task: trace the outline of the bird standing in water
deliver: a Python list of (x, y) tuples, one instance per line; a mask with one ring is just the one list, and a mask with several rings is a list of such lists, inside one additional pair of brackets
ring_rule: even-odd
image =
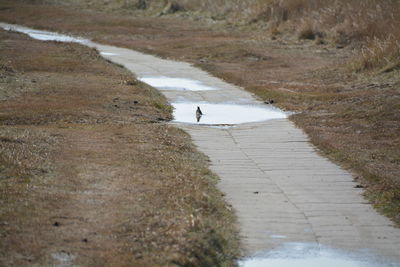
[(198, 105), (196, 112), (196, 116), (197, 122), (199, 122), (201, 117), (203, 114), (199, 106)]

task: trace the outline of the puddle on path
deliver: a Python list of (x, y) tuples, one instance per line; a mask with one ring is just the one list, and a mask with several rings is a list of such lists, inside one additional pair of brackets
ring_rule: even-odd
[(90, 41), (86, 39), (74, 37), (57, 33), (47, 31), (30, 29), (22, 26), (18, 26), (10, 24), (4, 23), (0, 23), (0, 27), (1, 27), (6, 30), (9, 30), (24, 33), (28, 35), (32, 38), (44, 41), (49, 41), (70, 42), (85, 44), (88, 44)]
[(183, 78), (176, 78), (160, 76), (158, 77), (143, 77), (139, 78), (139, 80), (152, 86), (159, 89), (164, 90), (197, 91), (201, 91), (218, 90), (218, 88), (207, 86), (202, 83), (199, 81)]
[[(218, 125), (229, 125), (269, 120), (274, 119), (282, 119), (288, 117), (285, 113), (276, 108), (269, 106), (262, 107), (262, 106), (243, 105), (233, 104), (215, 104), (198, 102), (200, 103), (171, 103), (175, 109), (173, 114), (175, 122), (179, 122), (195, 124)], [(203, 114), (201, 117), (195, 112), (199, 106)]]
[(361, 254), (353, 255), (347, 255), (338, 251), (314, 244), (300, 243), (289, 243), (279, 249), (273, 250), (264, 254), (259, 255), (252, 258), (246, 259), (239, 262), (239, 267), (267, 267), (271, 266), (276, 267), (370, 267), (383, 266), (387, 267), (392, 266), (396, 266), (389, 263), (381, 262), (374, 258), (366, 252)]

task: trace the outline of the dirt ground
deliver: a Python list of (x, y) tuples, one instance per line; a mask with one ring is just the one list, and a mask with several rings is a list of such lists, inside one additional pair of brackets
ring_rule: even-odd
[(349, 66), (355, 53), (351, 47), (344, 47), (326, 42), (298, 39), (294, 36), (286, 33), (278, 33), (272, 36), (259, 27), (252, 25), (244, 25), (237, 27), (218, 21), (197, 21), (189, 15), (182, 13), (159, 17), (141, 17), (119, 9), (103, 11), (96, 11), (77, 5), (78, 1), (69, 6), (27, 4), (23, 1), (5, 1), (1, 5), (0, 20), (12, 23), (19, 23), (34, 27), (75, 34), (91, 38), (99, 42), (130, 48), (164, 57), (190, 62), (225, 80), (243, 87), (266, 101), (273, 100), (280, 108), (296, 112), (291, 118), (298, 126), (304, 129), (321, 152), (337, 163), (353, 172), (360, 185), (367, 189), (367, 196), (377, 209), (399, 223), (400, 205), (400, 111), (400, 71), (395, 69), (381, 73), (351, 73)]
[(171, 108), (163, 97), (156, 91), (139, 82), (126, 70), (103, 60), (96, 51), (76, 44), (35, 41), (22, 34), (0, 31), (0, 206), (0, 266), (51, 265), (124, 266), (232, 266), (239, 253), (234, 216), (215, 187), (216, 178), (207, 168), (207, 159), (192, 146), (187, 134), (163, 122), (171, 118)]

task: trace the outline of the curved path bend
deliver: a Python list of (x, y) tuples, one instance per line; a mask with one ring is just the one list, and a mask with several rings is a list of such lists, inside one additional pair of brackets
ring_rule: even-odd
[[(291, 242), (326, 246), (349, 253), (361, 253), (376, 257), (382, 262), (390, 262), (389, 266), (400, 266), (400, 229), (394, 227), (388, 219), (378, 214), (362, 196), (362, 189), (356, 188), (352, 175), (318, 154), (302, 130), (297, 128), (287, 118), (254, 123), (240, 124), (233, 127), (211, 127), (192, 124), (176, 124), (191, 135), (195, 144), (211, 159), (211, 168), (220, 178), (219, 187), (234, 208), (238, 216), (242, 240), (247, 254), (251, 256), (264, 251), (271, 251)], [(165, 60), (126, 49), (86, 42), (85, 44), (97, 48), (107, 59), (124, 66), (139, 77), (160, 76), (192, 79), (219, 90), (202, 91), (162, 90), (171, 102), (185, 101), (190, 102), (231, 103), (261, 105), (252, 95), (237, 87), (211, 76), (187, 63)]]
[[(322, 245), (343, 250), (352, 253), (369, 253), (400, 265), (400, 229), (395, 228), (388, 219), (378, 214), (364, 198), (362, 189), (357, 188), (352, 175), (318, 154), (302, 130), (297, 128), (286, 118), (255, 123), (239, 124), (233, 127), (211, 127), (192, 124), (176, 124), (191, 134), (194, 144), (211, 159), (211, 168), (220, 178), (219, 187), (234, 208), (238, 216), (242, 238), (247, 255), (254, 255), (260, 252), (278, 248), (282, 245), (293, 242)], [(239, 88), (214, 77), (203, 71), (193, 67), (187, 63), (165, 60), (129, 50), (102, 45), (95, 45), (98, 50), (104, 52), (109, 59), (126, 67), (140, 77), (155, 77), (159, 76), (192, 79), (220, 90), (202, 91), (162, 90), (171, 102), (185, 101), (189, 102), (232, 103), (262, 105), (252, 95)]]

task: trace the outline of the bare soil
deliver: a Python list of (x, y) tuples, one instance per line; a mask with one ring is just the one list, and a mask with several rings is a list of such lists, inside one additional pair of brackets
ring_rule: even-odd
[(195, 150), (188, 135), (164, 122), (171, 118), (171, 108), (166, 101), (156, 90), (138, 82), (128, 71), (102, 59), (96, 51), (76, 44), (35, 41), (22, 34), (0, 31), (0, 206), (0, 265), (9, 266), (37, 265), (132, 266), (232, 266), (239, 253), (234, 216), (215, 187), (216, 178), (208, 169), (207, 158)]

